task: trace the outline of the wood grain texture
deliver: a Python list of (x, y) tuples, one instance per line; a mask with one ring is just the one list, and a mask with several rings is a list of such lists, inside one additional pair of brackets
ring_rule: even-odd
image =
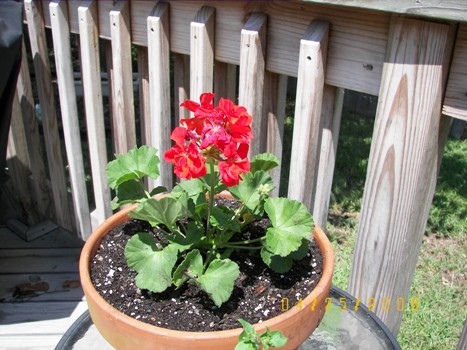
[(215, 10), (213, 7), (203, 6), (198, 12), (191, 23), (190, 42), (190, 100), (199, 101), (200, 95), (205, 92), (213, 92), (214, 70), (214, 46)]
[(189, 111), (185, 108), (179, 105), (188, 99), (190, 95), (189, 91), (190, 87), (190, 58), (188, 55), (178, 54), (173, 54), (174, 78), (174, 94), (175, 118), (173, 127), (178, 126), (180, 119), (184, 119), (189, 118)]
[(254, 137), (250, 144), (250, 155), (253, 156), (266, 151), (267, 141), (267, 117), (263, 112), (263, 96), (265, 67), (267, 15), (260, 13), (252, 13), (241, 32), (240, 57), (239, 86), (239, 105), (244, 106), (252, 117), (252, 129)]
[(151, 128), (150, 121), (150, 101), (149, 78), (149, 69), (148, 48), (146, 47), (138, 46), (137, 49), (138, 82), (139, 104), (139, 115), (140, 121), (141, 139), (141, 143), (145, 145), (150, 144), (149, 138), (151, 133), (150, 128)]
[(344, 97), (344, 90), (326, 85), (325, 84), (323, 92), (323, 102), (321, 114), (321, 134), (319, 149), (320, 150), (317, 176), (314, 199), (313, 214), (315, 223), (321, 227), (326, 227), (331, 192), (334, 175), (334, 169), (339, 135), (342, 112)]
[(72, 62), (69, 30), (67, 8), (67, 3), (63, 1), (58, 2), (53, 2), (49, 5), (51, 20), (52, 31), (56, 71), (59, 91), (61, 117), (66, 150), (67, 155), (72, 197), (74, 206), (74, 215), (76, 220), (77, 234), (85, 240), (91, 234), (92, 230), (88, 200), (86, 189), (85, 175), (80, 134), (80, 127), (78, 119), (78, 114)]
[(24, 129), (31, 174), (32, 174), (32, 194), (33, 204), (40, 217), (44, 219), (52, 216), (51, 200), (45, 170), (44, 159), (42, 151), (43, 147), (40, 140), (39, 130), (37, 120), (35, 115), (34, 100), (32, 92), (32, 88), (27, 59), (26, 47), (23, 40), (22, 55), (22, 59), (20, 73), (18, 77), (16, 89), (19, 101), (23, 126)]
[(448, 82), (446, 90), (443, 108), (443, 113), (454, 118), (457, 118), (467, 120), (467, 24), (461, 24), (459, 27), (452, 61), (450, 69)]
[(231, 100), (235, 102), (237, 97), (236, 95), (237, 77), (237, 66), (217, 61), (214, 67), (214, 89), (215, 97), (214, 102), (216, 106), (221, 98), (226, 98)]
[(115, 2), (115, 5), (109, 13), (112, 51), (112, 108), (115, 149), (116, 153), (123, 154), (136, 146), (136, 139), (133, 86), (133, 82), (131, 50), (131, 35), (129, 5), (128, 1)]
[(277, 157), (281, 164), (280, 166), (270, 171), (270, 174), (273, 181), (275, 188), (270, 195), (274, 197), (279, 195), (280, 181), (280, 177), (282, 166), (282, 154), (284, 143), (284, 126), (286, 105), (288, 76), (280, 75), (273, 73), (265, 72), (264, 99), (264, 105), (263, 112), (266, 116), (267, 124), (267, 147), (266, 151), (273, 154)]
[(71, 215), (69, 210), (63, 158), (61, 153), (57, 122), (57, 118), (50, 71), (50, 66), (45, 38), (45, 32), (42, 14), (43, 12), (38, 2), (31, 0), (26, 0), (24, 4), (28, 26), (30, 41), (40, 105), (43, 122), (43, 129), (52, 188), (52, 195), (55, 211), (55, 218), (58, 224), (67, 229), (72, 229)]
[(332, 5), (354, 7), (365, 9), (369, 9), (394, 13), (421, 16), (430, 18), (451, 20), (460, 21), (467, 21), (467, 3), (463, 0), (425, 0), (421, 1), (417, 0), (392, 0), (390, 1), (384, 0), (306, 0), (306, 2), (311, 2)]
[(300, 57), (298, 72), (297, 89), (292, 145), (289, 179), (288, 197), (300, 201), (313, 213), (313, 195), (316, 182), (320, 140), (321, 108), (322, 104), (327, 50), (327, 40), (329, 33), (329, 23), (320, 21), (314, 21), (309, 26), (301, 42)]
[(171, 164), (163, 160), (163, 156), (167, 150), (171, 148), (171, 111), (170, 88), (170, 58), (169, 35), (169, 4), (161, 3), (154, 7), (153, 11), (147, 19), (149, 68), (150, 114), (150, 127), (149, 144), (156, 148), (159, 156), (162, 160), (159, 165), (160, 173), (160, 177), (154, 181), (154, 185), (160, 185), (164, 186), (170, 190), (172, 187), (172, 168)]
[(101, 77), (100, 60), (98, 40), (98, 27), (97, 6), (96, 1), (83, 1), (78, 9), (79, 19), (81, 65), (82, 69), (83, 93), (84, 93), (87, 133), (87, 140), (89, 145), (92, 179), (96, 210), (93, 216), (92, 225), (93, 229), (113, 213), (110, 204), (111, 198), (105, 170), (107, 162), (107, 155), (101, 79), (95, 77)]
[(27, 225), (33, 225), (39, 222), (39, 216), (35, 209), (30, 193), (28, 177), (30, 172), (30, 165), (27, 147), (26, 136), (21, 114), (21, 110), (17, 93), (15, 93), (12, 103), (10, 131), (7, 146), (7, 163), (10, 179), (14, 184), (16, 198), (21, 205), (21, 211), (16, 213), (20, 220), (24, 220)]
[[(380, 301), (384, 298), (394, 299), (407, 297), (413, 277), (435, 186), (440, 157), (447, 135), (446, 129), (440, 121), (444, 73), (447, 68), (445, 64), (451, 52), (451, 31), (448, 25), (394, 17), (392, 23), (391, 33), (383, 76), (373, 136), (361, 213), (361, 218), (348, 289), (350, 293), (366, 300), (370, 297)], [(394, 308), (384, 312), (379, 301), (374, 311), (396, 336), (403, 315)]]

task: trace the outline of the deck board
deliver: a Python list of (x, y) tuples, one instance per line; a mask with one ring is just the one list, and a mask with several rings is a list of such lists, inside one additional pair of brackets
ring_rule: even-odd
[(31, 242), (26, 242), (4, 227), (0, 229), (0, 305), (0, 350), (27, 349), (35, 350), (46, 349), (53, 349), (70, 326), (87, 308), (79, 282), (78, 263), (80, 252), (83, 242), (65, 231), (59, 229), (49, 233)]

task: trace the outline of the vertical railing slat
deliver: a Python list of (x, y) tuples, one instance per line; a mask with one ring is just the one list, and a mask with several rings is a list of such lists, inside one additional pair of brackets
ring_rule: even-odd
[(128, 1), (117, 1), (109, 15), (110, 19), (112, 55), (112, 109), (115, 151), (120, 154), (125, 153), (136, 145), (135, 115), (134, 110), (134, 96), (132, 66), (130, 14)]
[(51, 201), (43, 157), (38, 125), (35, 113), (34, 106), (35, 105), (33, 96), (25, 44), (23, 40), (23, 48), (21, 68), (16, 87), (20, 105), (23, 124), (25, 132), (31, 172), (32, 176), (32, 184), (34, 203), (35, 208), (40, 214), (42, 219), (50, 218), (52, 214)]
[(151, 125), (150, 124), (150, 102), (149, 79), (149, 71), (148, 48), (146, 47), (138, 46), (137, 51), (138, 79), (139, 104), (141, 136), (141, 143), (146, 145), (150, 144)]
[(217, 61), (216, 60), (214, 70), (214, 91), (216, 95), (215, 98), (215, 104), (217, 105), (220, 98), (226, 98), (236, 102), (236, 87), (237, 81), (236, 70), (237, 66), (230, 64)]
[(175, 124), (173, 125), (177, 126), (180, 119), (184, 119), (189, 118), (189, 111), (185, 108), (180, 106), (180, 104), (190, 97), (190, 58), (188, 55), (178, 54), (173, 54), (174, 94)]
[(159, 155), (162, 160), (159, 166), (160, 170), (160, 177), (155, 181), (154, 185), (162, 185), (170, 189), (172, 188), (172, 169), (171, 165), (163, 160), (163, 155), (171, 146), (170, 136), (171, 132), (170, 103), (170, 63), (169, 30), (169, 6), (165, 3), (159, 3), (147, 19), (148, 42), (149, 70), (150, 108), (150, 133), (149, 137), (151, 145), (158, 149)]
[(64, 228), (72, 231), (72, 222), (68, 202), (68, 198), (66, 185), (64, 164), (60, 146), (60, 140), (58, 130), (54, 94), (53, 94), (49, 60), (45, 37), (44, 23), (42, 11), (39, 7), (41, 3), (31, 0), (25, 0), (25, 10), (27, 19), (31, 48), (35, 71), (37, 87), (42, 115), (47, 157), (51, 182), (53, 201), (57, 223)]
[(24, 125), (22, 121), (21, 110), (18, 94), (16, 92), (12, 102), (11, 123), (7, 151), (7, 163), (9, 170), (10, 178), (14, 185), (17, 198), (21, 204), (22, 210), (17, 213), (22, 218), (26, 219), (26, 224), (33, 225), (39, 222), (39, 217), (35, 207), (30, 193), (28, 177), (31, 170), (27, 147), (26, 134), (24, 129)]
[(265, 68), (266, 40), (267, 15), (260, 13), (252, 13), (241, 32), (240, 57), (239, 88), (239, 105), (246, 107), (253, 119), (252, 124), (252, 129), (254, 137), (250, 144), (250, 154), (253, 156), (266, 150), (267, 138), (267, 125), (266, 117), (263, 113), (263, 95)]
[(56, 71), (60, 103), (60, 109), (67, 156), (71, 188), (77, 232), (82, 239), (86, 239), (90, 235), (92, 230), (86, 185), (80, 134), (76, 96), (71, 54), (70, 35), (68, 20), (67, 3), (64, 1), (50, 3), (49, 8), (50, 12)]
[(206, 6), (203, 6), (199, 11), (191, 24), (190, 51), (190, 98), (195, 101), (199, 101), (199, 96), (205, 92), (213, 92), (214, 51), (214, 38), (215, 16), (215, 8)]
[(99, 50), (97, 5), (96, 1), (86, 1), (81, 3), (78, 9), (80, 42), (83, 89), (85, 104), (86, 121), (93, 185), (96, 210), (91, 215), (93, 229), (113, 213), (110, 204), (110, 191), (107, 180), (105, 169), (107, 162), (107, 154), (105, 130), (103, 106)]
[(325, 228), (329, 209), (329, 204), (335, 165), (337, 147), (342, 113), (344, 93), (343, 89), (332, 87), (325, 84), (323, 92), (323, 102), (321, 116), (321, 127), (322, 133), (320, 145), (318, 145), (320, 150), (315, 194), (314, 198), (313, 215), (315, 223), (321, 227)]
[[(264, 99), (265, 103), (263, 113), (266, 113), (267, 127), (267, 151), (275, 155), (282, 164), (282, 157), (284, 133), (284, 127), (286, 103), (287, 85), (288, 77), (284, 75), (279, 75), (274, 73), (266, 72), (264, 90)], [(280, 177), (282, 165), (270, 171), (275, 188), (271, 194), (273, 196), (278, 196), (280, 187)], [(265, 130), (262, 131), (264, 134)]]
[[(394, 301), (400, 298), (407, 299), (415, 270), (437, 177), (439, 160), (447, 135), (440, 117), (444, 83), (444, 75), (448, 70), (446, 58), (451, 54), (451, 31), (449, 25), (406, 18), (393, 17), (391, 26), (373, 135), (361, 212), (361, 216), (349, 284), (349, 291), (363, 300), (370, 298), (380, 301), (384, 298)], [(374, 311), (396, 336), (398, 332), (403, 314), (394, 308), (386, 308), (378, 301)]]
[(313, 197), (316, 181), (319, 139), (320, 135), (320, 122), (324, 83), (324, 76), (326, 61), (329, 26), (328, 22), (313, 21), (307, 29), (300, 45), (297, 88), (291, 157), (288, 196), (303, 203), (309, 210), (313, 211)]

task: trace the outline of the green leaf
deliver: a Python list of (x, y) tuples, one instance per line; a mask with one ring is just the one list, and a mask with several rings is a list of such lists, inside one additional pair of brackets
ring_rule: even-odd
[(260, 254), (264, 263), (274, 271), (278, 273), (284, 273), (288, 271), (289, 271), (292, 266), (292, 257), (290, 256), (282, 257), (278, 255), (275, 255), (266, 249), (264, 246), (261, 250)]
[(167, 192), (167, 188), (163, 186), (158, 186), (156, 187), (150, 192), (150, 196), (154, 196), (161, 193), (166, 192)]
[(284, 347), (288, 340), (288, 338), (283, 335), (281, 331), (272, 331), (268, 328), (266, 328), (266, 330), (260, 337), (260, 339), (264, 347), (264, 349), (273, 348), (279, 348)]
[(254, 343), (249, 340), (243, 340), (239, 341), (234, 349), (235, 350), (255, 350), (259, 349), (259, 346), (255, 343)]
[(185, 233), (185, 237), (179, 234), (172, 236), (166, 238), (177, 248), (180, 253), (191, 248), (193, 244), (197, 243), (197, 242), (201, 241), (204, 236), (204, 228), (200, 222), (190, 221), (187, 225), (187, 232)]
[(264, 196), (264, 191), (259, 190), (266, 188), (270, 189), (270, 192), (273, 188), (273, 183), (271, 178), (267, 172), (260, 170), (254, 173), (250, 172), (244, 175), (242, 181), (240, 181), (239, 185), (231, 187), (230, 191), (233, 196), (244, 203), (245, 206), (257, 217), (263, 215), (263, 207), (266, 196)]
[(147, 198), (143, 187), (142, 186), (140, 181), (132, 179), (122, 183), (116, 187), (116, 196), (112, 202), (112, 209), (115, 209), (123, 205), (133, 203), (141, 200)]
[(148, 221), (152, 224), (163, 224), (168, 228), (172, 230), (176, 229), (176, 222), (181, 219), (188, 217), (190, 213), (179, 201), (169, 197), (158, 198), (160, 199), (151, 198), (144, 201), (134, 210), (128, 214), (132, 218)]
[(240, 232), (240, 224), (235, 220), (231, 220), (235, 216), (234, 211), (226, 207), (222, 206), (223, 207), (213, 207), (212, 212), (210, 217), (210, 221), (212, 226), (218, 228), (220, 232), (227, 231), (236, 232)]
[(198, 179), (191, 179), (180, 183), (175, 186), (172, 191), (170, 196), (176, 199), (180, 197), (183, 192), (187, 193), (189, 198), (191, 198), (196, 205), (207, 202), (206, 201), (205, 193), (206, 191), (205, 183), (201, 180), (197, 178)]
[(301, 246), (295, 251), (294, 251), (289, 255), (292, 259), (296, 260), (300, 260), (304, 258), (309, 252), (309, 241), (303, 238)]
[(159, 160), (156, 149), (149, 146), (143, 146), (139, 148), (136, 147), (124, 155), (116, 155), (116, 159), (108, 163), (106, 169), (109, 185), (112, 189), (127, 181), (133, 179), (140, 179), (146, 176), (156, 179), (158, 178), (160, 173), (158, 168)]
[(259, 170), (267, 171), (271, 170), (280, 165), (280, 163), (276, 156), (270, 153), (263, 153), (257, 155), (253, 157), (250, 163), (250, 172), (254, 173)]
[(228, 300), (233, 290), (234, 283), (239, 275), (239, 268), (237, 264), (229, 259), (219, 260), (221, 259), (214, 259), (209, 265), (209, 266), (203, 275), (197, 278), (197, 280), (201, 287), (211, 298), (219, 308), (224, 302)]
[(304, 205), (297, 201), (284, 198), (270, 198), (265, 201), (264, 209), (268, 215), (273, 227), (268, 228), (266, 234), (267, 249), (275, 255), (279, 255), (283, 257), (300, 248), (303, 239), (311, 240), (313, 228), (313, 218)]
[(139, 288), (149, 290), (153, 292), (161, 292), (168, 288), (172, 282), (172, 270), (177, 260), (177, 249), (170, 245), (160, 250), (156, 246), (154, 239), (151, 234), (144, 232), (135, 235), (129, 240), (125, 248), (125, 255), (129, 267), (137, 271), (138, 273), (135, 279), (136, 284)]
[(175, 271), (173, 275), (173, 284), (179, 287), (190, 278), (196, 278), (202, 274), (203, 270), (203, 259), (198, 249), (196, 249), (191, 251), (187, 254), (185, 258), (180, 264)]

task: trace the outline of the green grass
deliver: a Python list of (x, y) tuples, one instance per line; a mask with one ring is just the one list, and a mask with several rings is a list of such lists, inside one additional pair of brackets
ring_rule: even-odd
[[(465, 266), (467, 259), (467, 140), (449, 140), (446, 146), (434, 199), (413, 282), (408, 300), (415, 296), (420, 301), (419, 312), (408, 311), (404, 313), (398, 339), (403, 349), (455, 349), (467, 314), (467, 271)], [(342, 121), (332, 193), (329, 222), (326, 228), (335, 249), (336, 265), (333, 284), (345, 290), (347, 286), (358, 227), (358, 223), (372, 133), (373, 122), (353, 116), (345, 115)]]

